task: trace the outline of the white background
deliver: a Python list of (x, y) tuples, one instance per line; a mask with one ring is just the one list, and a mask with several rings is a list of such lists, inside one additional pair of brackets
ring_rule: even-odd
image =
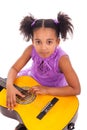
[[(15, 1), (9, 0), (2, 0), (4, 1), (0, 1), (0, 76), (3, 77), (7, 77), (8, 70), (15, 61), (21, 54), (27, 45), (31, 44), (30, 43), (23, 40), (23, 36), (20, 35), (19, 28), (20, 22), (24, 16), (30, 14), (28, 13), (32, 13), (35, 17), (36, 18), (52, 18), (56, 19), (57, 15), (58, 12), (61, 11), (67, 13), (72, 19), (72, 21), (74, 25), (74, 34), (72, 39), (68, 40), (64, 43), (61, 43), (61, 45), (69, 55), (71, 59), (72, 64), (78, 75), (80, 80), (81, 86), (81, 94), (82, 95), (78, 96), (80, 104), (77, 122), (76, 123), (76, 129), (74, 130), (83, 130), (87, 128), (86, 122), (87, 112), (87, 101), (86, 103), (87, 95), (87, 91), (86, 80), (87, 68), (86, 70), (87, 63), (86, 59), (87, 51), (86, 47), (87, 41), (87, 16), (86, 12), (87, 12), (86, 0), (35, 0), (13, 0)], [(18, 122), (12, 119), (10, 119), (0, 114), (0, 130), (14, 130), (15, 126), (19, 123)]]

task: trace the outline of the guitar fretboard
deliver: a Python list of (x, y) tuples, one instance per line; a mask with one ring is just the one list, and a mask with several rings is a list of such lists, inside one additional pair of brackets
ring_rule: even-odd
[[(0, 85), (1, 87), (5, 87), (6, 85), (6, 79), (4, 79), (0, 77)], [(15, 86), (20, 92), (25, 91), (26, 92), (28, 90), (23, 90), (25, 89), (21, 88), (18, 86), (14, 84), (14, 88)]]

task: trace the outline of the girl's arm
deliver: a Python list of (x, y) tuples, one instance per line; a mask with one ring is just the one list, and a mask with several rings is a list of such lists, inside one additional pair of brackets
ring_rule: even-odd
[(68, 57), (69, 56), (62, 56), (59, 62), (59, 67), (61, 71), (61, 73), (64, 73), (66, 79), (68, 84), (68, 86), (62, 87), (61, 85), (61, 88), (56, 87), (55, 89), (55, 87), (51, 87), (39, 86), (33, 87), (31, 91), (32, 91), (37, 94), (46, 94), (60, 96), (67, 96), (76, 95), (80, 94), (80, 90), (81, 92), (80, 87), (80, 83), (76, 73), (73, 68)]
[(9, 109), (13, 109), (16, 104), (16, 94), (21, 95), (19, 96), (24, 96), (13, 86), (14, 80), (15, 80), (17, 75), (20, 70), (24, 67), (31, 57), (32, 48), (32, 44), (31, 46), (28, 46), (25, 50), (21, 56), (15, 63), (14, 65), (13, 63), (13, 65), (9, 71), (8, 74), (6, 86), (7, 90), (7, 106)]
[(80, 83), (77, 75), (75, 71), (72, 66), (68, 56), (62, 56), (59, 62), (59, 67), (62, 73), (64, 73), (66, 80), (68, 84), (69, 85), (64, 88), (62, 88), (64, 91), (61, 92), (61, 89), (60, 91), (60, 96), (61, 94), (65, 96), (70, 95), (76, 95), (80, 94), (80, 90), (81, 92), (80, 87)]

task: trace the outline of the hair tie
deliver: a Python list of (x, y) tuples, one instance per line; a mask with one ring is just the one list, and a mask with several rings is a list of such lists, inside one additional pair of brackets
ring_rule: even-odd
[(37, 20), (34, 20), (31, 25), (31, 27), (34, 26), (34, 25)]
[(60, 23), (55, 19), (53, 20), (55, 24), (56, 24)]

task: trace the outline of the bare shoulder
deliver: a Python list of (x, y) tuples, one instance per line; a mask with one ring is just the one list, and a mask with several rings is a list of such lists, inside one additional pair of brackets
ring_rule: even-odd
[(65, 55), (61, 57), (59, 63), (59, 67), (61, 71), (64, 75), (67, 81), (67, 82), (69, 85), (70, 86), (73, 88), (74, 88), (74, 95), (80, 94), (80, 90), (81, 91), (79, 79), (74, 69), (68, 56), (66, 55)]
[(25, 62), (26, 64), (27, 60), (28, 62), (31, 57), (32, 53), (33, 45), (29, 45), (24, 51), (20, 57), (19, 60), (21, 60)]
[(32, 50), (33, 46), (34, 45), (29, 45), (27, 48), (27, 49)]
[(25, 50), (24, 52), (28, 51), (31, 52), (32, 52), (33, 46), (34, 45), (29, 45)]
[(30, 45), (24, 50), (23, 55), (30, 55), (30, 57), (32, 52), (33, 46), (34, 45)]
[(65, 55), (61, 57), (59, 61), (59, 68), (62, 70), (60, 71), (70, 70), (68, 69), (73, 69), (72, 66), (71, 62), (68, 56), (66, 55)]

